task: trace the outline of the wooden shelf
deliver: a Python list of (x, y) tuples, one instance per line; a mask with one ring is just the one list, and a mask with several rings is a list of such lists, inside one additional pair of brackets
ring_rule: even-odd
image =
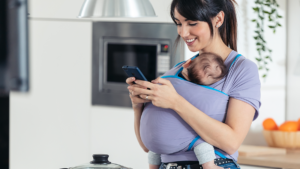
[(287, 153), (285, 154), (280, 154), (266, 155), (248, 156), (239, 156), (238, 161), (239, 164), (246, 165), (262, 166), (267, 167), (285, 168), (294, 169), (300, 169), (300, 150), (287, 150)]

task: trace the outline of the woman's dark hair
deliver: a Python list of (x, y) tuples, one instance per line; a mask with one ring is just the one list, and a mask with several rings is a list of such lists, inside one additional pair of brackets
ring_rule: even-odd
[[(211, 37), (214, 34), (211, 19), (215, 17), (220, 11), (223, 11), (225, 15), (223, 24), (218, 29), (223, 42), (233, 50), (237, 51), (237, 22), (235, 9), (234, 4), (236, 4), (235, 0), (173, 0), (171, 4), (171, 9), (170, 13), (172, 18), (175, 23), (174, 11), (175, 7), (179, 13), (188, 20), (197, 21), (203, 21), (208, 23), (211, 31)], [(176, 47), (180, 39), (179, 34), (175, 42)]]

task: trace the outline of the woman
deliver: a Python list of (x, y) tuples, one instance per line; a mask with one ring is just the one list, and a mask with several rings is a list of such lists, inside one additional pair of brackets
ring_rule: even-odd
[[(227, 110), (226, 119), (223, 123), (208, 116), (203, 112), (196, 108), (185, 99), (178, 94), (170, 82), (166, 79), (158, 78), (151, 83), (144, 81), (136, 80), (133, 78), (129, 78), (125, 81), (131, 86), (128, 87), (135, 115), (135, 132), (138, 140), (145, 153), (149, 151), (144, 145), (141, 140), (139, 128), (144, 103), (149, 102), (158, 107), (170, 109), (174, 110), (187, 124), (193, 128), (198, 135), (208, 143), (224, 151), (224, 155), (229, 158), (233, 159), (233, 163), (223, 164), (217, 164), (221, 167), (228, 168), (240, 168), (235, 162), (237, 158), (237, 151), (247, 134), (253, 119), (257, 117), (260, 104), (260, 86), (258, 70), (254, 63), (245, 59), (230, 70), (228, 75), (225, 79), (220, 81), (220, 83), (211, 85), (211, 87), (224, 91), (230, 96)], [(237, 48), (236, 42), (237, 40), (237, 27), (234, 0), (173, 0), (171, 7), (171, 17), (177, 26), (179, 35), (186, 43), (189, 49), (193, 52), (199, 51), (199, 53), (208, 52), (214, 53), (222, 57), (225, 63), (231, 67)], [(163, 163), (159, 169), (163, 169), (170, 162), (181, 164), (184, 160), (186, 168), (192, 168), (195, 160), (191, 155), (184, 156), (178, 155), (165, 155), (162, 159)], [(181, 74), (186, 74), (187, 70), (185, 67)]]

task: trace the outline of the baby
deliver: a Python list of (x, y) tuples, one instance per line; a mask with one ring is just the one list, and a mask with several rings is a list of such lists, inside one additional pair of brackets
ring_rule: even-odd
[(197, 84), (204, 85), (208, 86), (220, 80), (226, 75), (227, 71), (225, 64), (224, 65), (223, 60), (220, 56), (210, 53), (202, 53), (192, 61), (191, 60), (191, 59), (187, 60), (182, 66), (187, 69), (182, 69), (184, 70), (179, 74), (179, 76), (187, 80)]
[[(212, 84), (222, 79), (227, 73), (227, 69), (221, 57), (215, 54), (211, 53), (202, 53), (192, 61), (191, 59), (187, 60), (183, 65), (183, 71), (177, 75), (180, 77), (191, 82), (201, 85), (205, 85), (207, 86)], [(194, 151), (199, 162), (203, 167), (205, 169), (221, 168), (214, 164), (215, 154), (213, 146), (205, 142), (204, 142), (194, 147)], [(159, 168), (161, 161), (160, 155), (153, 152), (149, 151), (148, 156), (148, 160), (150, 165), (150, 169)]]

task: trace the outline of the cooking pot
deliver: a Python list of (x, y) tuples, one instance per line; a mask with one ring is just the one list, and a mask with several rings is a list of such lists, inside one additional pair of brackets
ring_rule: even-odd
[(133, 169), (131, 168), (125, 167), (118, 164), (112, 163), (109, 161), (108, 160), (109, 155), (105, 154), (94, 154), (93, 157), (93, 161), (92, 161), (89, 163), (74, 167), (68, 168), (63, 168), (66, 169)]

